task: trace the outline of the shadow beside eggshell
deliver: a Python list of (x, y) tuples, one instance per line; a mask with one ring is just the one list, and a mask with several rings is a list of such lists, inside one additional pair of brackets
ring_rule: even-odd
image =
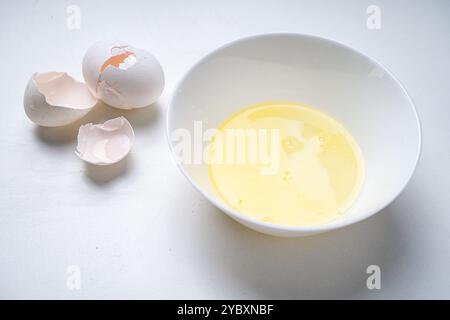
[(84, 163), (85, 173), (86, 178), (87, 177), (88, 181), (95, 185), (100, 186), (108, 184), (112, 182), (119, 177), (126, 175), (130, 169), (130, 164), (132, 161), (132, 155), (128, 154), (127, 156), (118, 162), (110, 165), (101, 166), (95, 165), (86, 162)]

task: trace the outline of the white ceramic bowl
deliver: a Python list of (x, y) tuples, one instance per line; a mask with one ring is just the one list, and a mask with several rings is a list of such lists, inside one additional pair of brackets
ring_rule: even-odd
[(176, 144), (171, 135), (176, 129), (183, 128), (194, 137), (194, 121), (202, 121), (203, 129), (215, 128), (233, 113), (246, 106), (260, 102), (281, 100), (305, 103), (325, 111), (344, 125), (352, 134), (360, 145), (363, 154), (365, 167), (365, 180), (359, 197), (347, 212), (339, 219), (326, 224), (310, 227), (293, 227), (262, 222), (246, 216), (227, 206), (216, 194), (207, 173), (207, 164), (178, 163), (178, 168), (205, 197), (229, 216), (248, 227), (264, 233), (280, 236), (303, 236), (335, 229), (355, 223), (371, 216), (386, 206), (398, 196), (410, 179), (417, 165), (421, 147), (421, 131), (418, 117), (412, 101), (398, 80), (380, 64), (360, 52), (337, 42), (313, 36), (296, 34), (268, 34), (245, 38), (223, 46), (203, 58), (189, 70), (176, 89), (168, 110), (167, 121), (167, 132), (172, 153)]

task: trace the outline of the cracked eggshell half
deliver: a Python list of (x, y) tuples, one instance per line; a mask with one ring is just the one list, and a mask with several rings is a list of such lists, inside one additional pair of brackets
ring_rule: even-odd
[(88, 49), (83, 59), (82, 67), (83, 71), (83, 75), (87, 85), (93, 94), (99, 99), (111, 106), (122, 109), (128, 109), (144, 107), (152, 104), (161, 96), (164, 86), (164, 75), (162, 67), (156, 58), (147, 51), (131, 46), (124, 42), (97, 42)]
[(78, 132), (76, 152), (79, 158), (89, 163), (96, 165), (109, 165), (120, 161), (129, 153), (134, 142), (134, 132), (130, 124), (126, 118), (122, 117), (118, 117), (107, 121), (102, 124), (95, 124), (89, 123), (80, 127)]
[(24, 106), (25, 112), (31, 121), (41, 126), (50, 127), (55, 127), (69, 124), (81, 118), (89, 112), (97, 104), (97, 99), (93, 96), (84, 83), (79, 82), (64, 72), (49, 72), (47, 73), (35, 73), (29, 81), (24, 94)]

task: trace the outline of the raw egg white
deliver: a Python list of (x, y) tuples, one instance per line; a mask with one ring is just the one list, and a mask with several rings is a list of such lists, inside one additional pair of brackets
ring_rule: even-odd
[(114, 107), (122, 109), (128, 109), (144, 107), (152, 104), (161, 96), (164, 86), (164, 74), (161, 66), (157, 59), (147, 51), (131, 46), (124, 42), (117, 42), (113, 43), (105, 42), (97, 42), (87, 50), (83, 60), (82, 67), (83, 75), (87, 85), (92, 94), (107, 104)]

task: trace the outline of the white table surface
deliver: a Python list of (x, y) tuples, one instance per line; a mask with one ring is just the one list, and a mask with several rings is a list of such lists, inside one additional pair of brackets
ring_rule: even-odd
[[(340, 298), (344, 299), (381, 298), (450, 298), (450, 141), (450, 1), (256, 1), (36, 1), (0, 2), (0, 89), (1, 95), (0, 136), (0, 298), (212, 298)], [(372, 218), (344, 229), (308, 238), (286, 239), (267, 236), (249, 230), (228, 218), (199, 195), (179, 172), (171, 160), (165, 136), (165, 112), (175, 84), (194, 62), (218, 46), (244, 36), (270, 32), (299, 32), (323, 36), (348, 44), (380, 61), (398, 77), (415, 101), (423, 126), (423, 153), (415, 175), (401, 196), (385, 210)], [(76, 124), (60, 129), (40, 129), (26, 118), (21, 97), (32, 72), (65, 71), (81, 79), (81, 60), (88, 46), (99, 39), (124, 40), (138, 47), (147, 48), (159, 58), (166, 73), (167, 83), (163, 96), (154, 107), (136, 111), (120, 111), (102, 105)], [(136, 143), (129, 157), (118, 165), (102, 168), (87, 166), (73, 154), (79, 124), (104, 120), (117, 115), (125, 115), (135, 128)], [(381, 290), (368, 290), (366, 286), (366, 267), (373, 264), (381, 266)], [(66, 27), (66, 7), (71, 4), (79, 6), (81, 13), (81, 30), (71, 30)], [(366, 9), (371, 3), (381, 7), (381, 30), (368, 30)], [(69, 265), (79, 266), (81, 273), (81, 289), (71, 291), (66, 285)]]

